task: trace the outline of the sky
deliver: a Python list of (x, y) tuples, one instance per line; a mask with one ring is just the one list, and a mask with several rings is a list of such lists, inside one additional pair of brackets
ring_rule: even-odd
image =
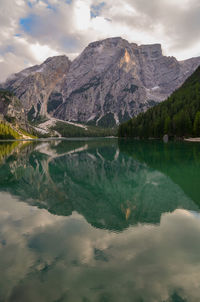
[(15, 73), (29, 66), (42, 63), (49, 56), (66, 54), (70, 59), (74, 59), (90, 42), (110, 37), (121, 37), (137, 44), (149, 44), (158, 43), (162, 44), (163, 54), (170, 56), (174, 56), (180, 60), (200, 56), (200, 0), (0, 0), (0, 82), (4, 81), (11, 73)]

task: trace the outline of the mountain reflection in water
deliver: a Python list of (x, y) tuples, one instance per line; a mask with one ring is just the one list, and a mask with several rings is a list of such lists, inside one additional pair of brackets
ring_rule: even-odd
[[(184, 186), (187, 179), (190, 185), (199, 172), (199, 145), (172, 144), (167, 146), (157, 142), (152, 143), (124, 141), (119, 143), (114, 139), (99, 139), (97, 140), (74, 140), (45, 142), (20, 146), (17, 150), (6, 145), (0, 144), (2, 152), (0, 171), (0, 269), (1, 273), (0, 284), (0, 301), (24, 302), (41, 301), (93, 301), (154, 302), (199, 301), (200, 291), (199, 283), (200, 275), (200, 220), (197, 196), (199, 188), (190, 193), (191, 185)], [(179, 168), (181, 173), (185, 172), (180, 182)], [(182, 151), (184, 155), (181, 159), (178, 155)], [(10, 154), (3, 149), (11, 150)]]
[(159, 223), (161, 214), (165, 212), (171, 212), (178, 208), (197, 210), (198, 208), (193, 201), (188, 198), (183, 192), (179, 186), (172, 182), (170, 178), (156, 170), (151, 169), (145, 162), (141, 163), (136, 159), (120, 152), (116, 140), (101, 140), (97, 141), (77, 141), (47, 142), (34, 146), (28, 146), (22, 150), (21, 154), (13, 155), (5, 161), (1, 167), (0, 190), (9, 192), (32, 205), (47, 209), (50, 212), (57, 215), (68, 216), (74, 211), (84, 216), (89, 223), (96, 227), (119, 231), (131, 225), (139, 223)]

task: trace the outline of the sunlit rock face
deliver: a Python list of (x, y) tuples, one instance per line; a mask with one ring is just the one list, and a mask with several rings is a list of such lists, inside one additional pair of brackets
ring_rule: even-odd
[(24, 110), (21, 101), (11, 93), (7, 91), (1, 91), (0, 89), (0, 121), (6, 122), (10, 122), (11, 123), (17, 127), (23, 128), (24, 130), (29, 131), (30, 127), (27, 121), (26, 115)]
[(8, 80), (4, 86), (15, 92), (18, 97), (22, 100), (24, 107), (29, 113), (29, 118), (34, 119), (39, 115), (52, 115), (57, 118), (69, 121), (75, 121), (107, 127), (113, 126), (129, 119), (135, 115), (146, 110), (157, 103), (164, 100), (190, 76), (200, 63), (200, 57), (194, 58), (179, 62), (173, 57), (167, 57), (162, 54), (161, 44), (147, 45), (138, 45), (127, 41), (121, 38), (110, 38), (104, 40), (91, 43), (71, 64), (66, 56), (60, 56), (47, 59), (42, 65), (32, 67), (14, 75), (14, 77)]
[(42, 64), (31, 67), (24, 70), (19, 73), (12, 75), (6, 82), (3, 87), (10, 90), (14, 92), (16, 96), (20, 99), (24, 108), (28, 114), (29, 119), (31, 120), (36, 118), (40, 115), (47, 115), (47, 102), (50, 95), (56, 84), (62, 80), (64, 75), (66, 75), (69, 69), (70, 65), (69, 59), (65, 56), (58, 56), (49, 58)]
[(119, 38), (113, 38), (91, 43), (78, 58), (73, 61), (68, 74), (65, 78), (62, 87), (64, 102), (55, 112), (55, 116), (65, 120), (73, 120), (87, 123), (92, 121), (96, 124), (105, 126), (117, 124), (134, 116), (161, 101), (165, 100), (174, 90), (178, 88), (200, 63), (200, 58), (197, 58), (179, 62), (173, 57), (169, 57), (163, 56), (160, 44), (150, 45), (144, 45), (130, 44), (126, 40)]

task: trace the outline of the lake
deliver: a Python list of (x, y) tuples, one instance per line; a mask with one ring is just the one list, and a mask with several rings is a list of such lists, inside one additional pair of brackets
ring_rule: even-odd
[(172, 142), (166, 144), (158, 141), (141, 141), (109, 139), (71, 139), (39, 142), (22, 142), (0, 143), (0, 302), (65, 302), (105, 302), (109, 301), (122, 302), (178, 302), (199, 301), (200, 291), (200, 143)]

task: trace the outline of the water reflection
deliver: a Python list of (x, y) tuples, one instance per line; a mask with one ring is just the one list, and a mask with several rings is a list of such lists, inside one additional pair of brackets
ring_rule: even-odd
[(180, 142), (171, 142), (167, 144), (157, 141), (139, 141), (127, 140), (125, 141), (120, 139), (119, 144), (120, 151), (130, 156), (139, 161), (148, 165), (148, 167), (161, 172), (170, 177), (173, 182), (179, 185), (186, 194), (195, 202), (200, 206), (200, 188), (199, 184), (200, 174), (200, 144), (196, 143)]
[(73, 211), (76, 211), (85, 217), (90, 224), (96, 227), (119, 231), (124, 229), (131, 225), (139, 223), (159, 223), (161, 214), (165, 212), (171, 212), (178, 208), (197, 210), (198, 208), (192, 200), (186, 196), (180, 187), (172, 182), (171, 179), (164, 174), (152, 169), (143, 163), (119, 151), (117, 141), (100, 140), (98, 141), (80, 141), (46, 142), (35, 146), (30, 145), (23, 149), (19, 154), (10, 156), (1, 166), (0, 183), (0, 190), (9, 192), (32, 205), (47, 209), (53, 214), (66, 216), (71, 215)]
[[(56, 302), (71, 301), (84, 302), (88, 301), (97, 302), (109, 301), (122, 302), (195, 302), (199, 301), (200, 291), (199, 281), (200, 277), (200, 216), (197, 200), (193, 196), (197, 196), (198, 190), (192, 196), (190, 185), (185, 189), (184, 183), (198, 174), (198, 146), (172, 145), (166, 149), (161, 145), (150, 144), (148, 150), (145, 143), (129, 143), (119, 144), (114, 140), (46, 142), (39, 144), (29, 144), (6, 153), (2, 157), (0, 172), (0, 301), (17, 302)], [(179, 174), (185, 171), (184, 182), (180, 182)], [(185, 156), (179, 158), (181, 147)]]
[(160, 225), (139, 225), (130, 228), (120, 233), (111, 232), (91, 227), (82, 216), (74, 213), (69, 217), (64, 217), (52, 215), (45, 210), (41, 210), (16, 201), (7, 194), (2, 194), (0, 204), (0, 221), (1, 237), (0, 241), (1, 277), (0, 281), (1, 295), (1, 301), (27, 302), (44, 301), (123, 301), (199, 301), (200, 290), (199, 286), (200, 270), (200, 219), (192, 212), (180, 209), (173, 212), (162, 215)]

